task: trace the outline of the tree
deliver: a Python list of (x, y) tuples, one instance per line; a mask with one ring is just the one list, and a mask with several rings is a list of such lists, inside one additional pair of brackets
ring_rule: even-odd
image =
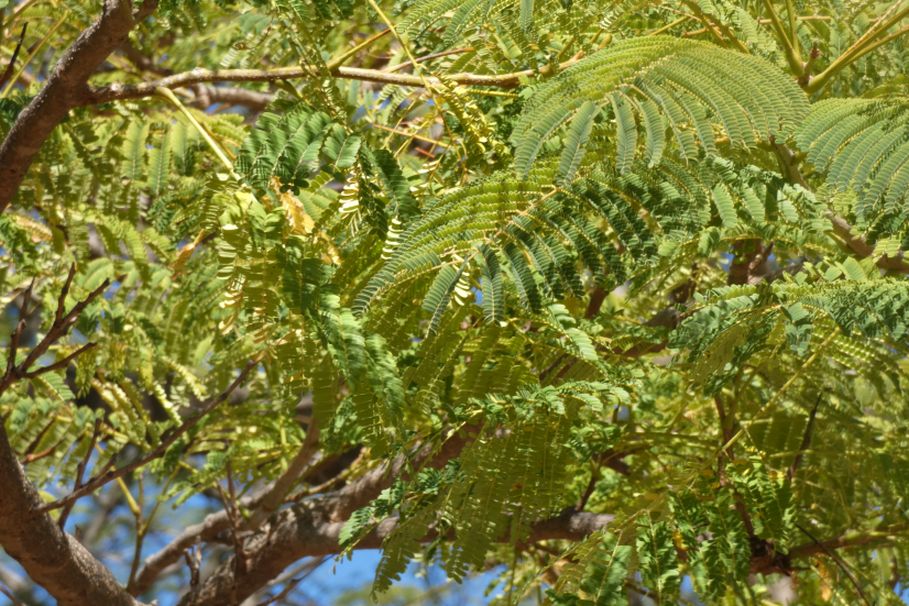
[[(381, 547), (373, 591), (386, 591), (415, 557), (440, 564), (455, 580), (503, 564), (501, 604), (530, 599), (555, 604), (684, 603), (683, 582), (706, 603), (769, 603), (785, 588), (803, 603), (890, 603), (909, 580), (909, 373), (909, 262), (909, 109), (906, 68), (909, 2), (657, 0), (216, 0), (0, 0), (0, 292), (4, 293), (6, 361), (0, 375), (0, 543), (6, 554), (0, 588), (13, 601), (34, 600), (33, 581), (61, 604), (137, 604), (160, 598), (177, 583), (182, 606), (289, 600), (306, 571), (327, 557)], [(127, 527), (109, 522), (117, 509), (129, 512)], [(12, 573), (14, 560), (32, 580)]]

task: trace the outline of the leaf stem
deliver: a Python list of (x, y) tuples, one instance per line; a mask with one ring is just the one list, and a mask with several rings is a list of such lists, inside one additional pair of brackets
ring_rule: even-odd
[[(783, 25), (779, 16), (773, 6), (772, 0), (763, 0), (763, 3), (768, 12), (772, 27), (784, 48), (787, 62), (794, 75), (798, 77), (802, 75), (804, 68), (804, 64), (797, 46), (797, 39), (790, 39)], [(792, 22), (792, 9), (790, 4), (790, 22)]]
[(909, 5), (889, 16), (886, 13), (873, 25), (851, 46), (832, 62), (818, 75), (810, 80), (805, 88), (807, 92), (812, 93), (820, 90), (829, 82), (832, 77), (862, 57), (883, 45), (909, 32), (909, 26), (906, 26), (891, 34), (879, 38), (877, 37), (909, 14)]
[(386, 29), (377, 33), (338, 56), (329, 60), (326, 64), (326, 66), (330, 71), (339, 67), (358, 52), (369, 46), (380, 39), (391, 33), (392, 30)]
[(232, 162), (223, 149), (214, 139), (208, 131), (179, 100), (170, 89), (163, 87), (158, 87), (155, 92), (160, 96), (166, 99), (179, 110), (199, 133), (218, 158), (226, 168), (232, 178), (239, 181), (240, 177), (235, 171)]

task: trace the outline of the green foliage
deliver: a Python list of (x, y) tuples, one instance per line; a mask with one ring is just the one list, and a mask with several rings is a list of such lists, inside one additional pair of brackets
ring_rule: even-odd
[[(160, 71), (308, 66), (304, 77), (276, 82), (275, 72), (217, 86), (226, 100), (235, 86), (276, 95), (268, 107), (223, 100), (231, 111), (203, 110), (205, 89), (179, 88), (185, 113), (153, 97), (75, 109), (42, 147), (12, 205), (0, 214), (0, 281), (5, 345), (26, 309), (20, 362), (50, 328), (68, 267), (78, 268), (65, 304), (68, 309), (108, 279), (111, 284), (39, 361), (46, 366), (94, 343), (63, 368), (18, 380), (0, 394), (0, 418), (28, 475), (46, 495), (66, 494), (85, 470), (116, 466), (149, 452), (250, 364), (250, 378), (158, 458), (122, 480), (128, 505), (154, 482), (163, 502), (190, 509), (198, 492), (240, 498), (281, 477), (317, 426), (319, 450), (287, 496), (302, 508), (337, 495), (391, 459), (400, 473), (375, 482), (350, 518), (329, 520), (345, 553), (379, 532), (385, 537), (373, 592), (391, 591), (413, 559), (440, 565), (455, 580), (504, 563), (503, 605), (534, 599), (573, 606), (637, 603), (755, 603), (771, 599), (766, 587), (791, 575), (801, 603), (860, 603), (863, 591), (886, 604), (893, 583), (908, 583), (906, 514), (909, 480), (909, 289), (904, 251), (909, 245), (909, 140), (901, 17), (863, 42), (862, 33), (905, 8), (905, 3), (686, 2), (525, 0), (404, 0), (377, 3), (394, 24), (393, 34), (372, 6), (345, 0), (208, 1), (167, 3), (131, 36), (136, 51), (160, 61)], [(92, 78), (93, 86), (135, 81), (152, 75), (123, 50)], [(0, 134), (6, 133), (42, 79), (0, 97)], [(48, 35), (61, 2), (30, 6), (38, 37)], [(97, 6), (82, 0), (71, 5), (73, 23), (87, 25)], [(135, 517), (145, 534), (158, 510), (142, 502)], [(558, 526), (578, 514), (594, 516), (598, 527)], [(60, 55), (39, 37), (27, 41), (50, 59)], [(58, 34), (72, 41), (79, 28), (65, 21)], [(8, 57), (16, 41), (4, 37), (0, 47)]]
[[(712, 45), (660, 36), (652, 36), (618, 42), (579, 62), (535, 90), (515, 127), (515, 161), (519, 174), (526, 175), (548, 137), (571, 115), (582, 116), (575, 121), (587, 122), (591, 103), (609, 100), (616, 125), (616, 165), (621, 172), (628, 166), (635, 153), (637, 134), (634, 124), (637, 118), (644, 123), (646, 132), (644, 158), (651, 166), (659, 162), (667, 125), (672, 132), (682, 158), (696, 158), (699, 144), (709, 153), (715, 152), (716, 125), (733, 146), (751, 146), (772, 136), (780, 137), (800, 122), (808, 108), (804, 95), (793, 82), (765, 61), (722, 50)], [(737, 85), (743, 80), (761, 81), (760, 90)]]
[(905, 213), (907, 187), (909, 183), (909, 133), (905, 126), (907, 103), (903, 98), (889, 98), (885, 100), (863, 99), (828, 99), (814, 105), (810, 114), (798, 131), (797, 142), (807, 155), (807, 160), (825, 174), (829, 186), (840, 190), (853, 189), (858, 196), (851, 210), (858, 224), (871, 238), (892, 237), (905, 247), (909, 239), (905, 227), (907, 217)]
[(333, 123), (328, 114), (313, 111), (304, 105), (284, 109), (281, 114), (265, 113), (258, 120), (255, 129), (242, 147), (237, 162), (237, 168), (248, 176), (250, 183), (262, 188), (267, 187), (269, 179), (276, 178), (282, 187), (293, 189), (305, 188), (308, 184), (307, 178), (317, 174), (323, 165), (336, 170), (349, 169), (354, 165), (359, 144), (359, 138), (347, 134), (343, 127)]

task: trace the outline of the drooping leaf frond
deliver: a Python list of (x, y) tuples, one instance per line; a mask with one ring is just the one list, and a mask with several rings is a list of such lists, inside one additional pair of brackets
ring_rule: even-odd
[(907, 219), (906, 202), (909, 189), (909, 130), (906, 126), (909, 104), (904, 98), (884, 99), (828, 99), (813, 105), (811, 112), (796, 134), (799, 147), (807, 153), (807, 161), (826, 174), (829, 185), (841, 190), (853, 189), (859, 197), (853, 211), (860, 227), (868, 229), (871, 235), (893, 234), (905, 242), (909, 235), (905, 228)]
[[(705, 151), (715, 152), (717, 136), (726, 136), (733, 145), (750, 146), (774, 136), (779, 138), (796, 126), (807, 111), (807, 99), (797, 85), (764, 60), (721, 49), (712, 45), (662, 36), (653, 36), (618, 42), (586, 58), (540, 86), (531, 97), (514, 130), (515, 164), (519, 174), (526, 176), (546, 140), (587, 102), (611, 103), (617, 126), (618, 166), (625, 167), (635, 143), (630, 125), (635, 119), (645, 123), (647, 158), (652, 164), (658, 160), (657, 150), (663, 147), (667, 128), (671, 130), (682, 157), (694, 158), (698, 152), (698, 142)], [(742, 80), (761, 81), (760, 89), (741, 86)]]

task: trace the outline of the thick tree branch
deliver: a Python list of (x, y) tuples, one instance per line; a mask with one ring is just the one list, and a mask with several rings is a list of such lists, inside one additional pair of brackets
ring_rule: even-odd
[[(340, 550), (339, 537), (346, 520), (353, 511), (367, 504), (398, 477), (407, 477), (412, 470), (422, 467), (438, 468), (459, 455), (465, 446), (475, 438), (477, 425), (469, 425), (447, 439), (439, 449), (427, 444), (418, 448), (409, 456), (400, 456), (388, 464), (371, 471), (347, 486), (332, 493), (300, 503), (272, 515), (263, 531), (253, 537), (245, 547), (246, 561), (239, 571), (233, 560), (226, 563), (207, 579), (198, 590), (184, 597), (181, 606), (194, 606), (222, 604), (232, 595), (241, 600), (254, 593), (294, 562), (304, 557), (337, 554)], [(610, 515), (566, 510), (562, 515), (533, 525), (529, 542), (551, 539), (578, 540), (607, 525), (614, 517)], [(378, 548), (395, 527), (397, 520), (391, 517), (380, 523), (376, 529), (357, 543), (356, 549)]]
[(16, 193), (29, 167), (46, 139), (72, 108), (83, 104), (89, 91), (87, 80), (112, 52), (124, 42), (137, 20), (146, 17), (155, 7), (158, 0), (145, 0), (134, 14), (131, 0), (105, 0), (100, 18), (80, 35), (58, 62), (44, 87), (19, 115), (0, 147), (0, 212), (6, 208)]
[[(345, 522), (331, 521), (315, 508), (306, 504), (301, 504), (276, 515), (268, 532), (257, 536), (247, 547), (248, 561), (243, 574), (237, 575), (232, 561), (225, 564), (204, 582), (192, 597), (186, 595), (179, 606), (213, 606), (228, 603), (227, 597), (234, 594), (241, 600), (253, 594), (295, 561), (307, 556), (320, 556), (336, 554), (340, 551), (339, 536)], [(562, 514), (534, 525), (527, 540), (531, 542), (557, 539), (578, 540), (608, 525), (614, 518), (610, 515), (568, 510)], [(386, 537), (395, 529), (397, 518), (389, 518), (380, 523), (374, 531), (358, 542), (357, 549), (379, 548)]]
[[(833, 228), (833, 232), (841, 239), (847, 247), (860, 257), (866, 257), (871, 256), (874, 252), (874, 248), (862, 237), (853, 233), (853, 229), (847, 220), (831, 213), (828, 217)], [(883, 269), (899, 273), (909, 273), (909, 264), (903, 257), (903, 253), (901, 252), (896, 256), (892, 257), (888, 256), (882, 256), (877, 261), (877, 265)]]
[[(247, 560), (239, 573), (233, 559), (221, 567), (191, 596), (184, 596), (183, 604), (222, 604), (236, 591), (239, 600), (247, 597), (262, 587), (295, 561), (308, 555), (327, 555), (339, 552), (338, 538), (340, 531), (350, 514), (369, 503), (397, 478), (408, 477), (413, 470), (425, 467), (439, 468), (459, 455), (465, 446), (474, 439), (478, 426), (468, 425), (446, 439), (440, 447), (430, 444), (421, 445), (408, 455), (400, 455), (393, 460), (370, 471), (341, 489), (299, 503), (292, 507), (272, 514), (260, 533), (249, 542), (245, 550)], [(149, 586), (155, 575), (152, 571), (161, 572), (170, 558), (160, 557), (154, 562), (147, 562), (132, 590), (136, 592)], [(213, 528), (226, 529), (226, 524), (219, 513), (209, 517), (202, 524), (199, 535), (214, 536)], [(172, 555), (176, 550), (171, 548), (166, 555)], [(372, 544), (368, 540), (362, 547)], [(190, 536), (184, 537), (188, 541), (193, 540)]]
[(117, 581), (109, 570), (72, 536), (62, 531), (49, 515), (40, 512), (42, 500), (35, 488), (27, 478), (15, 455), (4, 428), (0, 427), (0, 483), (4, 487), (0, 496), (0, 543), (5, 551), (22, 565), (32, 579), (52, 595), (60, 606), (84, 606), (88, 604), (102, 604), (114, 606), (131, 606), (138, 604)]
[(328, 495), (321, 500), (320, 506), (333, 521), (344, 521), (355, 511), (369, 504), (397, 478), (407, 479), (413, 471), (425, 467), (438, 469), (443, 467), (447, 462), (458, 457), (466, 445), (474, 440), (479, 429), (478, 425), (468, 425), (447, 439), (439, 448), (430, 443), (417, 448), (410, 456), (399, 456), (387, 464), (377, 467), (355, 481)]
[(258, 502), (247, 523), (247, 528), (254, 530), (283, 505), (285, 498), (304, 475), (309, 470), (317, 455), (319, 443), (319, 431), (317, 422), (313, 422), (309, 427), (303, 444), (295, 457), (289, 464), (287, 469), (267, 491)]
[[(132, 595), (141, 595), (150, 589), (161, 574), (180, 560), (186, 550), (199, 543), (215, 541), (230, 528), (230, 520), (226, 510), (219, 510), (208, 515), (200, 522), (186, 528), (169, 543), (158, 551), (148, 556), (128, 589)], [(309, 481), (320, 473), (322, 464), (327, 461), (331, 461), (332, 457), (320, 456), (320, 453), (311, 454), (310, 447), (305, 442), (295, 459), (296, 464), (292, 463), (282, 477), (272, 485), (240, 500), (241, 509), (253, 511), (253, 515), (246, 525), (247, 529), (257, 529), (261, 521), (253, 525), (256, 513), (271, 495), (279, 494), (293, 483), (292, 477), (299, 481)], [(310, 455), (309, 464), (303, 463)], [(302, 468), (302, 476), (298, 475)], [(346, 469), (344, 465), (341, 470)]]

